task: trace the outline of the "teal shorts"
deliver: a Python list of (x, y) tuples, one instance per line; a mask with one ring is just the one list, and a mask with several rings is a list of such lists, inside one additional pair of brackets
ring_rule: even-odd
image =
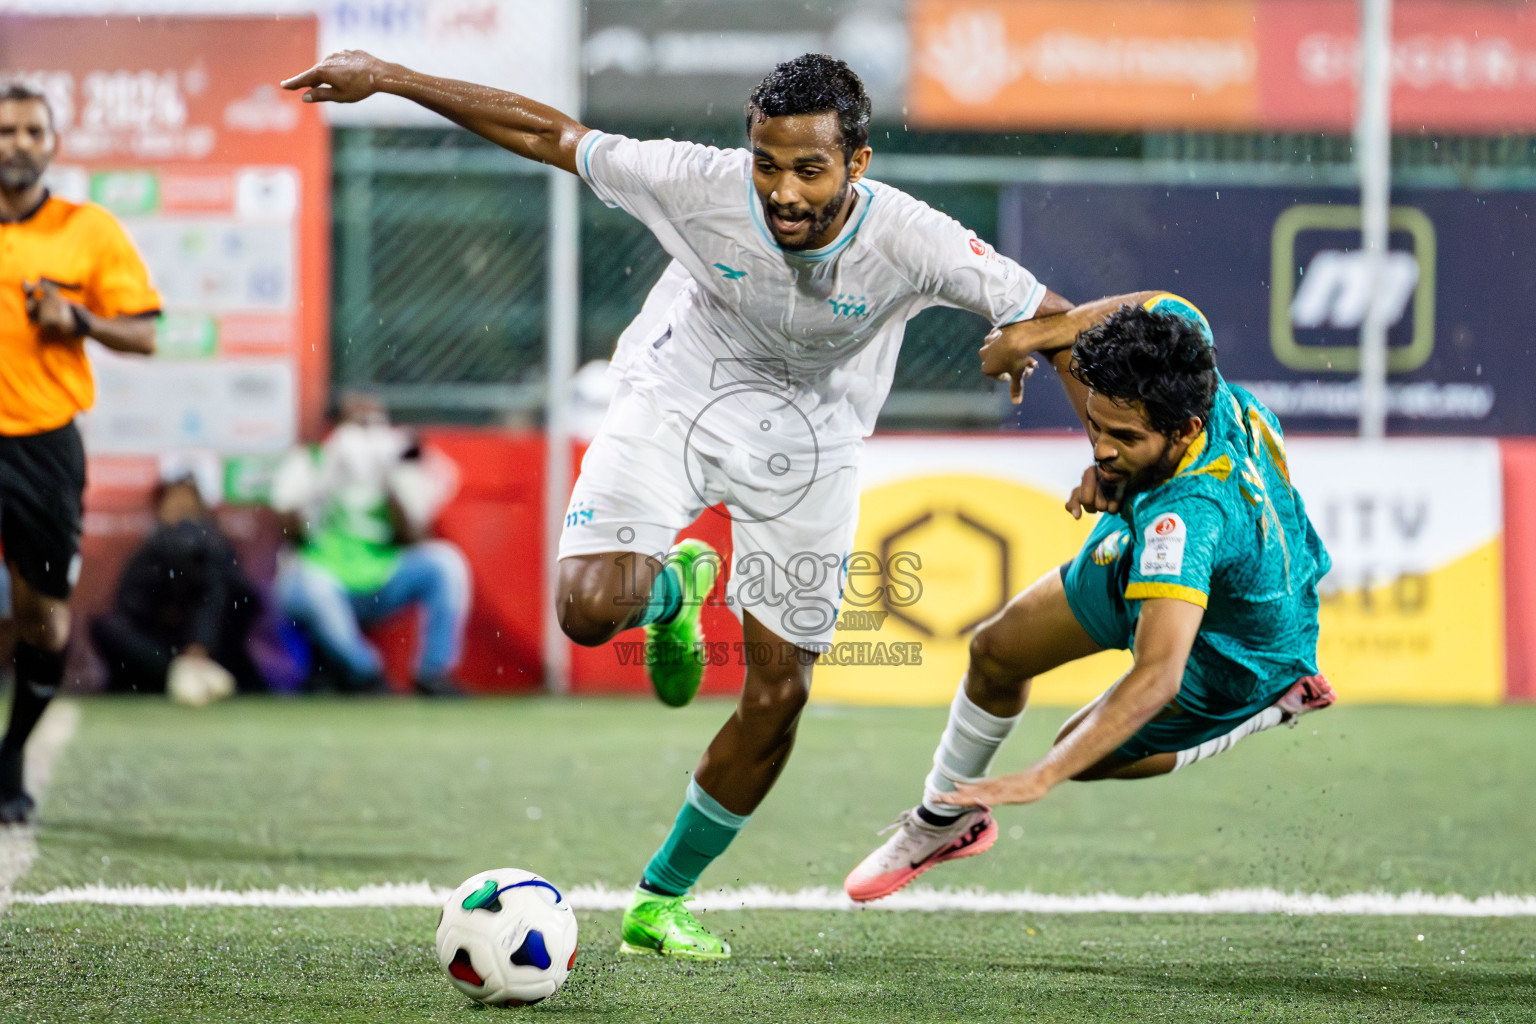
[(1130, 529), (1118, 516), (1103, 514), (1075, 559), (1060, 568), (1067, 602), (1075, 618), (1096, 644), (1107, 649), (1129, 649), (1132, 642), (1134, 624), (1126, 601), (1123, 596), (1129, 573), (1128, 556)]
[(1239, 718), (1228, 717), (1214, 718), (1183, 707), (1175, 700), (1113, 752), (1115, 757), (1126, 762), (1134, 762), (1154, 754), (1176, 752), (1192, 748), (1230, 732), (1249, 717), (1248, 712)]
[[(1075, 559), (1060, 568), (1066, 599), (1076, 620), (1095, 643), (1106, 649), (1130, 649), (1134, 638), (1135, 620), (1123, 595), (1129, 572), (1126, 553), (1129, 546), (1129, 526), (1116, 516), (1103, 515)], [(1235, 708), (1219, 717), (1196, 712), (1174, 702), (1114, 752), (1116, 757), (1131, 762), (1151, 755), (1188, 749), (1229, 732), (1261, 707)]]

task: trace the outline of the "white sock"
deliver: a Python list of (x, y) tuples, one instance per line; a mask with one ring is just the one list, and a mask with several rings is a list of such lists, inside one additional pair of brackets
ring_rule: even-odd
[(1180, 751), (1176, 755), (1175, 771), (1201, 760), (1226, 751), (1246, 736), (1268, 729), (1280, 724), (1284, 716), (1279, 706), (1270, 706), (1239, 725), (1230, 732), (1207, 741), (1195, 747)]
[(953, 793), (957, 782), (973, 782), (985, 777), (996, 752), (1021, 719), (1023, 713), (1005, 718), (990, 714), (972, 702), (965, 692), (965, 683), (963, 679), (951, 706), (947, 725), (933, 759), (933, 767), (926, 780), (922, 806), (936, 815), (953, 816), (964, 812), (966, 808), (944, 803), (940, 798), (945, 793)]

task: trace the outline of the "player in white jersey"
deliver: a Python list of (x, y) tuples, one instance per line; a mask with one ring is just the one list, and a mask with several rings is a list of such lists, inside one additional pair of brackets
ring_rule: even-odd
[[(745, 678), (739, 706), (703, 754), (671, 834), (649, 863), (623, 922), (623, 950), (723, 960), (731, 951), (684, 907), (685, 893), (744, 825), (784, 768), (809, 691), (812, 663), (832, 639), (857, 518), (859, 456), (892, 381), (905, 322), (927, 306), (970, 309), (999, 328), (1071, 306), (952, 219), (894, 188), (867, 179), (870, 105), (861, 82), (841, 61), (814, 53), (778, 65), (753, 92), (746, 109), (749, 148), (728, 150), (669, 140), (641, 141), (588, 129), (564, 114), (522, 96), (418, 73), (349, 50), (284, 83), (311, 101), (354, 102), (380, 91), (412, 99), (519, 155), (579, 174), (602, 200), (641, 219), (674, 259), (615, 351), (618, 393), (583, 462), (561, 535), (557, 597), (562, 628), (578, 644), (601, 645), (628, 627), (647, 626), (647, 665), (660, 698), (674, 705), (691, 700), (702, 677), (698, 607), (713, 585), (718, 561), (706, 544), (673, 540), (705, 509), (722, 503), (732, 519), (733, 566), (726, 599), (742, 620)], [(1015, 393), (1031, 365), (1013, 373)]]

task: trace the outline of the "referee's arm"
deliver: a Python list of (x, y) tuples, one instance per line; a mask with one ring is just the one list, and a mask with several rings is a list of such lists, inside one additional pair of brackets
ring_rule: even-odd
[(147, 355), (154, 354), (156, 312), (108, 317), (95, 314), (84, 306), (65, 299), (52, 281), (41, 279), (36, 282), (23, 282), (28, 319), (39, 328), (45, 338), (62, 341), (91, 337), (107, 347), (120, 352)]

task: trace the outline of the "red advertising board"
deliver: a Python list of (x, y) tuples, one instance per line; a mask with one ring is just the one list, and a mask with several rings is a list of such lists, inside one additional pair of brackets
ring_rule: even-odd
[[(913, 122), (929, 128), (1187, 128), (1347, 130), (1353, 123), (1359, 58), (1360, 5), (1352, 0), (913, 0), (909, 13), (912, 47), (909, 105)], [(1477, 133), (1536, 129), (1536, 17), (1526, 5), (1475, 0), (1402, 0), (1394, 5), (1392, 114), (1396, 129)]]
[(326, 397), (328, 340), (329, 142), (320, 113), (278, 89), (277, 82), (314, 62), (318, 24), (312, 16), (247, 18), (32, 17), (0, 15), (0, 77), (19, 78), (44, 89), (54, 109), (62, 144), (49, 181), (59, 195), (98, 202), (120, 218), (144, 256), (166, 305), (158, 356), (150, 362), (113, 360), (93, 348), (100, 383), (97, 417), (84, 425), (92, 452), (150, 455), (188, 446), (227, 451), (281, 450), (298, 436), (318, 432)]
[[(1526, 4), (1418, 0), (1394, 4), (1392, 121), (1398, 131), (1435, 130), (1472, 133), (1528, 130), (1536, 125), (1536, 16)], [(1266, 127), (1345, 131), (1353, 124), (1359, 51), (1359, 7), (1348, 0), (1271, 0), (1255, 5), (1260, 74), (1258, 122)]]

